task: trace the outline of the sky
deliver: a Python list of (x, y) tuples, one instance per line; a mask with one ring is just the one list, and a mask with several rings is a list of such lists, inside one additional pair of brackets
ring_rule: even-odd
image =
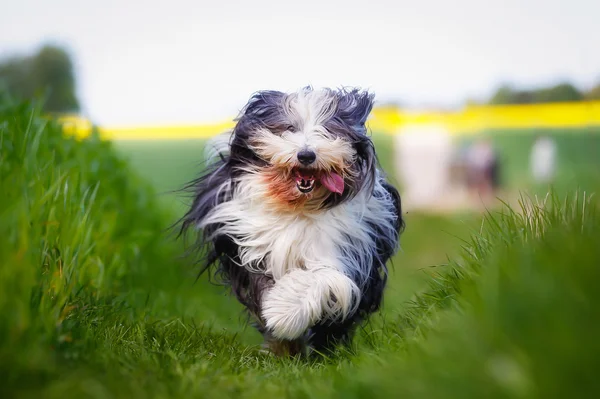
[(152, 0), (105, 0), (98, 2), (79, 0), (4, 0), (0, 17), (0, 57), (32, 53), (43, 43), (65, 45), (74, 59), (79, 98), (83, 106), (82, 113), (100, 125), (131, 125), (215, 122), (234, 117), (254, 91), (266, 89), (292, 91), (307, 85), (318, 87), (356, 86), (374, 91), (378, 103), (395, 102), (413, 107), (457, 107), (468, 98), (487, 98), (500, 83), (508, 82), (523, 86), (534, 86), (568, 80), (584, 88), (600, 81), (600, 0), (348, 0), (342, 1), (310, 0), (294, 1), (274, 0), (222, 1)]

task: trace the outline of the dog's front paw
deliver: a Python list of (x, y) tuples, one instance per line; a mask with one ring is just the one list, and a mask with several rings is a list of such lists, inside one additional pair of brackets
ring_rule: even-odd
[(276, 283), (263, 297), (262, 308), (262, 316), (267, 327), (273, 336), (279, 339), (293, 340), (303, 335), (307, 329), (324, 317), (330, 319), (344, 318), (354, 310), (360, 295), (358, 289), (352, 280), (335, 270), (322, 268), (317, 270), (293, 270), (281, 278)]
[(320, 317), (321, 309), (320, 304), (307, 298), (310, 284), (313, 280), (309, 272), (301, 270), (294, 270), (282, 278), (267, 292), (263, 298), (262, 307), (262, 316), (265, 321), (266, 326), (274, 337), (281, 339), (292, 340), (302, 336), (305, 331)]

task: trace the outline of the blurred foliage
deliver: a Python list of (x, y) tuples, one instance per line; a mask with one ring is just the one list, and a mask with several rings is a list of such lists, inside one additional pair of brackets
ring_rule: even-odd
[(155, 206), (155, 193), (131, 173), (125, 163), (112, 149), (112, 143), (100, 140), (95, 134), (82, 141), (64, 137), (60, 124), (42, 117), (40, 109), (28, 103), (15, 103), (0, 93), (0, 232), (0, 391), (18, 383), (25, 373), (35, 380), (54, 372), (54, 360), (59, 348), (66, 350), (83, 331), (78, 331), (78, 318), (97, 307), (112, 304), (116, 310), (120, 306), (118, 296), (124, 293), (134, 293), (144, 280), (150, 264), (161, 266), (172, 263), (173, 252), (169, 253), (159, 232), (164, 229), (163, 218)]
[(574, 102), (584, 100), (584, 94), (572, 84), (564, 82), (550, 87), (544, 87), (528, 90), (517, 89), (510, 85), (501, 85), (489, 101), (490, 104), (495, 105), (522, 104), (547, 103), (558, 102)]
[(586, 99), (591, 100), (600, 100), (600, 83), (599, 83), (586, 93)]
[(494, 105), (527, 104), (542, 103), (565, 102), (575, 102), (585, 100), (600, 100), (600, 83), (586, 91), (582, 91), (569, 82), (563, 82), (552, 86), (536, 88), (527, 90), (515, 88), (513, 85), (507, 84), (502, 85), (497, 89), (487, 103)]
[(350, 386), (343, 386), (347, 394), (362, 388), (364, 392), (377, 392), (379, 397), (441, 398), (558, 398), (565, 397), (594, 398), (600, 394), (600, 382), (595, 374), (600, 366), (600, 342), (597, 338), (600, 333), (600, 321), (597, 316), (598, 292), (595, 285), (600, 277), (600, 247), (596, 244), (600, 238), (600, 217), (597, 200), (588, 193), (579, 192), (572, 196), (562, 198), (554, 195), (539, 199), (522, 197), (518, 208), (507, 207), (487, 215), (480, 230), (464, 246), (464, 257), (450, 261), (448, 269), (431, 279), (431, 290), (415, 297), (412, 309), (400, 318), (401, 333), (406, 343), (403, 353), (384, 356), (385, 360), (371, 359), (370, 365), (364, 365), (365, 372), (355, 374)]
[(0, 62), (0, 90), (3, 86), (14, 97), (21, 100), (29, 100), (45, 93), (44, 110), (48, 112), (71, 112), (78, 111), (80, 107), (76, 94), (76, 86), (72, 61), (67, 51), (59, 47), (47, 45), (41, 48), (37, 53), (31, 56), (19, 57), (13, 57)]

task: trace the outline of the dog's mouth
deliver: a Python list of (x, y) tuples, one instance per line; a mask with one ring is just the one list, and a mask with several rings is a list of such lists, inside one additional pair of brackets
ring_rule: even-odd
[(296, 168), (293, 173), (297, 188), (301, 192), (305, 194), (309, 193), (313, 191), (317, 180), (330, 191), (338, 194), (342, 194), (344, 190), (344, 179), (338, 174), (334, 172), (319, 172), (313, 169)]
[(295, 170), (294, 178), (295, 178), (297, 188), (301, 192), (307, 194), (314, 190), (316, 178), (315, 175), (315, 171), (306, 169), (299, 169), (301, 168)]

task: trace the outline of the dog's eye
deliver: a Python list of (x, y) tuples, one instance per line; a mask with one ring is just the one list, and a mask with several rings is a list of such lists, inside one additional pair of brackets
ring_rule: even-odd
[(290, 126), (287, 126), (286, 130), (292, 132), (296, 132), (296, 128), (292, 125), (288, 125)]

